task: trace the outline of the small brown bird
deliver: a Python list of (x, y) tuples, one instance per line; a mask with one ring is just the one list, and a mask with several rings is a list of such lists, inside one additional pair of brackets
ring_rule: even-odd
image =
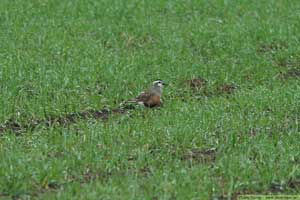
[(162, 92), (163, 86), (166, 84), (161, 80), (156, 80), (155, 82), (154, 80), (152, 87), (151, 87), (146, 91), (141, 92), (136, 98), (130, 99), (126, 102), (131, 103), (138, 103), (139, 105), (143, 105), (143, 106), (152, 108), (153, 107), (159, 106), (162, 104), (161, 95), (162, 97)]

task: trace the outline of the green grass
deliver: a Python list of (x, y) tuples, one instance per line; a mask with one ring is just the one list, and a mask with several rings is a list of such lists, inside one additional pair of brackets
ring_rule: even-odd
[[(33, 130), (25, 129), (20, 136), (7, 129), (0, 137), (0, 199), (20, 197), (26, 199), (208, 199), (215, 197), (235, 198), (238, 193), (267, 193), (296, 194), (300, 192), (300, 152), (299, 115), (300, 90), (299, 86), (300, 64), (300, 2), (289, 0), (234, 1), (228, 0), (199, 1), (159, 0), (148, 1), (134, 0), (94, 1), (40, 0), (23, 1), (0, 0), (0, 125), (11, 118), (22, 125), (32, 120), (92, 109), (115, 108), (124, 100), (136, 95), (158, 77), (168, 83), (163, 95), (164, 105), (159, 109), (136, 108), (123, 115), (111, 115), (107, 121), (93, 119), (79, 120), (67, 126), (54, 125), (50, 127), (38, 126)], [(207, 84), (198, 90), (188, 87), (185, 81), (197, 77), (207, 79)], [(236, 86), (234, 92), (229, 94), (219, 89), (224, 84)], [(202, 153), (215, 148), (212, 154)]]

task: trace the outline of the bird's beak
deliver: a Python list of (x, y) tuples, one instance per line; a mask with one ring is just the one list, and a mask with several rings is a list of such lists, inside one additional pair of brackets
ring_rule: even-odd
[(162, 84), (163, 86), (167, 86), (167, 84), (163, 82)]

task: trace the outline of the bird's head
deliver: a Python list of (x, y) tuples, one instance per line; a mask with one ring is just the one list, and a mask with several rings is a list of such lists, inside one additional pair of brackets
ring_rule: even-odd
[(157, 80), (153, 82), (153, 86), (156, 87), (162, 88), (165, 84), (162, 80)]

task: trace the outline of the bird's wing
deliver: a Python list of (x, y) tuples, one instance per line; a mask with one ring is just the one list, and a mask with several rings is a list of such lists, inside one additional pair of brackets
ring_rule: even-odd
[(148, 100), (151, 96), (151, 94), (147, 92), (142, 92), (136, 97), (128, 100), (127, 102), (139, 102)]
[(149, 100), (154, 94), (149, 92), (144, 92), (140, 93), (136, 98), (136, 101), (139, 102), (145, 102)]
[(161, 104), (160, 96), (152, 92), (141, 92), (136, 98), (128, 100), (127, 102), (131, 103), (132, 102), (137, 103), (141, 105), (143, 105), (147, 107), (151, 107), (160, 106)]

